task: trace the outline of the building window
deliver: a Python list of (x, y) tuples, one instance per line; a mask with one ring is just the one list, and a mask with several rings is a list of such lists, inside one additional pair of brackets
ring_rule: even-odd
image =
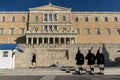
[(89, 35), (90, 35), (90, 28), (85, 28), (85, 33)]
[(33, 17), (35, 18), (35, 21), (38, 21), (38, 16)]
[(49, 31), (52, 31), (52, 25), (49, 25)]
[(57, 14), (44, 14), (43, 20), (46, 21), (57, 21)]
[(52, 26), (54, 27), (54, 31), (55, 31), (59, 30), (57, 29), (57, 25)]
[(108, 17), (103, 18), (105, 19), (105, 22), (108, 22)]
[(8, 57), (8, 51), (3, 51), (3, 57)]
[(22, 16), (22, 22), (26, 21), (25, 20), (25, 16)]
[(62, 19), (62, 21), (66, 21), (66, 16), (63, 16)]
[(44, 26), (43, 27), (43, 31), (57, 31), (58, 29), (57, 30), (57, 25), (46, 25)]
[(5, 17), (3, 15), (1, 18), (2, 23), (3, 22), (5, 21)]
[(15, 17), (11, 17), (11, 21), (14, 22), (15, 22)]
[(117, 32), (117, 34), (119, 34), (120, 36), (120, 28), (116, 28)]
[(44, 14), (44, 21), (48, 21), (47, 18), (47, 14)]
[(43, 31), (49, 31), (47, 29), (47, 25), (45, 25), (43, 29)]
[(98, 35), (100, 35), (100, 28), (95, 28), (97, 36)]
[(88, 17), (85, 17), (85, 21), (88, 22)]
[(57, 15), (55, 14), (53, 14), (53, 21), (57, 21)]
[(4, 32), (4, 28), (0, 28), (0, 34), (1, 36)]
[(24, 30), (26, 30), (24, 28), (20, 28), (20, 34), (24, 34)]
[(49, 14), (49, 21), (52, 21), (52, 14)]
[(9, 34), (12, 34), (10, 35), (14, 34), (14, 28), (10, 28), (9, 30)]
[(80, 34), (80, 28), (76, 28), (77, 35), (78, 34)]
[(79, 20), (79, 18), (77, 17), (75, 17), (75, 22), (78, 22)]
[(95, 17), (95, 22), (98, 22), (98, 17)]
[(118, 18), (116, 17), (114, 17), (114, 21), (117, 22), (118, 22)]
[(106, 32), (106, 34), (110, 35), (111, 33), (110, 28), (105, 28)]

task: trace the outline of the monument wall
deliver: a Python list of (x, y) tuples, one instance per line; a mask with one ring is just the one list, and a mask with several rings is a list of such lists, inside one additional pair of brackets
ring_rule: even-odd
[[(119, 65), (120, 59), (120, 44), (115, 44), (109, 43), (111, 44), (67, 44), (69, 45), (58, 44), (52, 45), (54, 44), (47, 45), (49, 44), (39, 45), (28, 45), (22, 44), (18, 46), (22, 49), (23, 49), (24, 52), (17, 52), (16, 55), (15, 64), (15, 68), (29, 68), (30, 64), (31, 64), (32, 54), (35, 53), (36, 53), (36, 67), (49, 67), (56, 63), (65, 66), (76, 66), (76, 63), (75, 58), (78, 48), (79, 46), (79, 48), (84, 55), (85, 56), (87, 55), (88, 51), (88, 50), (92, 48), (92, 53), (96, 54), (97, 51), (100, 46), (101, 53), (102, 52), (104, 54), (105, 58), (105, 66), (119, 66), (120, 64)], [(84, 66), (88, 65), (87, 64), (87, 60), (85, 60), (85, 62)]]

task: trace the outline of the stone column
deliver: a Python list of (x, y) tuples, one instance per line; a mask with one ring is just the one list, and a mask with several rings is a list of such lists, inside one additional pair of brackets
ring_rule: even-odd
[(31, 38), (31, 44), (33, 44), (33, 38)]
[(47, 31), (49, 31), (49, 25), (47, 25)]
[(66, 44), (66, 38), (64, 38), (64, 44)]
[(28, 44), (28, 38), (26, 38), (26, 44)]
[(44, 36), (42, 39), (42, 44), (44, 44)]
[(61, 38), (59, 38), (59, 44), (61, 44)]
[(37, 44), (39, 44), (39, 38), (37, 36)]
[(55, 38), (53, 36), (53, 44), (55, 44)]

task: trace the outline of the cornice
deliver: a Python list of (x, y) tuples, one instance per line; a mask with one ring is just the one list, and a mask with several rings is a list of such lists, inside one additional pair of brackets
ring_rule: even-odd
[(71, 14), (120, 14), (120, 12), (71, 12)]
[(0, 11), (0, 14), (12, 14), (10, 13), (17, 14), (26, 14), (24, 13), (28, 14), (30, 12), (26, 11)]

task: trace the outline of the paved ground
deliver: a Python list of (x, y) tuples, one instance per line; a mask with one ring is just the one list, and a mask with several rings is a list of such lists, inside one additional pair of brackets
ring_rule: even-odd
[[(29, 75), (27, 76), (32, 75), (40, 75), (38, 76), (43, 75), (75, 75), (75, 71), (73, 70), (68, 73), (65, 72), (67, 71), (63, 70), (67, 68), (65, 68), (62, 70), (60, 70), (56, 68), (38, 68), (36, 69), (0, 69), (0, 74), (1, 76), (6, 75)], [(105, 68), (104, 75), (120, 75), (120, 68), (118, 67), (113, 67), (109, 68)], [(99, 72), (99, 68), (96, 68), (95, 71), (95, 73), (98, 73)], [(84, 74), (89, 74), (85, 71), (83, 71)]]
[[(65, 73), (67, 72), (63, 70), (63, 71), (56, 68), (45, 68), (29, 69), (0, 69), (0, 80), (120, 80), (120, 68), (118, 67), (119, 68), (111, 67), (112, 68), (108, 67), (110, 68), (105, 68), (104, 75), (96, 74), (95, 75), (91, 75), (87, 73), (86, 72), (85, 70), (83, 75), (81, 75), (75, 74), (75, 71), (70, 71), (69, 73)], [(99, 68), (95, 69), (95, 73), (96, 73), (100, 70), (98, 69)]]
[(49, 75), (45, 76), (0, 76), (0, 80), (120, 80), (120, 76), (114, 75), (70, 75), (72, 76), (68, 75), (65, 75), (61, 76), (63, 75), (59, 76), (52, 75)]

